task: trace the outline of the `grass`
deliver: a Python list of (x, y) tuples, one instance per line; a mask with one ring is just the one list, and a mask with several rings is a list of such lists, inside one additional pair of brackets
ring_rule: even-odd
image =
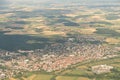
[(67, 75), (83, 75), (87, 74), (86, 70), (79, 69), (76, 69), (72, 70), (69, 72), (64, 73)]
[(20, 79), (25, 80), (52, 80), (50, 79), (54, 76), (53, 75), (41, 74), (33, 74), (29, 76), (28, 75), (26, 79), (26, 77), (14, 78), (10, 78), (10, 80), (16, 80)]
[(79, 77), (75, 77), (63, 76), (60, 76), (56, 77), (56, 80), (77, 80), (78, 78)]
[(54, 76), (53, 75), (47, 74), (43, 73), (45, 74), (39, 72), (39, 73), (32, 72), (29, 72), (25, 73), (22, 77), (12, 78), (9, 80), (20, 80), (18, 79), (27, 80), (52, 80), (50, 79)]
[(33, 75), (26, 79), (29, 80), (49, 80), (54, 76), (52, 75), (48, 75), (40, 74), (36, 75), (38, 74), (34, 75)]
[(56, 80), (90, 80), (88, 78), (80, 77), (76, 77), (64, 76), (60, 76), (56, 77)]
[(114, 30), (107, 28), (98, 28), (96, 32), (95, 33), (106, 36), (111, 37), (120, 37), (120, 33), (115, 31), (116, 30)]

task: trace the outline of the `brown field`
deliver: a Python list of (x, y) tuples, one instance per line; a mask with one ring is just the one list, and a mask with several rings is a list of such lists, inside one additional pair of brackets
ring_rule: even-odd
[(82, 77), (80, 77), (76, 80), (90, 80), (90, 79)]
[(65, 16), (71, 17), (75, 17), (79, 15), (75, 14), (66, 14)]
[(119, 39), (111, 38), (107, 38), (106, 41), (107, 42), (110, 44), (116, 44), (120, 42), (120, 40)]
[(11, 78), (9, 79), (11, 80), (15, 80), (17, 79)]
[(80, 77), (76, 77), (64, 76), (60, 76), (56, 77), (56, 80), (90, 80), (88, 78)]
[(82, 34), (92, 34), (97, 30), (94, 28), (86, 28), (82, 29), (82, 27), (79, 32)]
[(63, 32), (61, 32), (59, 31), (60, 32), (53, 31), (43, 31), (42, 34), (45, 35), (49, 36), (54, 35), (59, 35), (64, 36), (67, 35)]

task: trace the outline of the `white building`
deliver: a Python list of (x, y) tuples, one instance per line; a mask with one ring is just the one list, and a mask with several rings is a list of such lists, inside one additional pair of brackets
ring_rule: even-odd
[(110, 72), (111, 68), (112, 69), (114, 68), (111, 66), (109, 66), (105, 64), (106, 65), (101, 65), (93, 66), (92, 68), (92, 72), (96, 73), (97, 74), (105, 73)]

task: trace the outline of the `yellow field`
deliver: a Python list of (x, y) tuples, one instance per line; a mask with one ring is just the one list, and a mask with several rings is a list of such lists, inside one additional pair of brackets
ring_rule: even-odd
[(48, 75), (41, 74), (37, 75), (33, 75), (26, 79), (27, 80), (50, 80), (51, 79), (53, 75)]
[(107, 38), (106, 41), (107, 42), (110, 44), (116, 44), (120, 42), (120, 40), (119, 39), (111, 38)]
[(85, 29), (80, 29), (79, 33), (80, 32), (82, 34), (92, 34), (97, 30), (94, 28), (83, 28)]
[(9, 79), (11, 80), (15, 80), (17, 79), (11, 78)]
[(90, 80), (88, 78), (80, 77), (75, 77), (63, 76), (59, 76), (55, 79), (58, 80)]
[[(34, 75), (30, 76), (27, 78), (22, 77), (22, 80), (49, 80), (54, 76), (52, 75), (40, 74), (32, 74)], [(11, 78), (8, 80), (17, 80), (19, 79)]]
[(60, 35), (65, 36), (65, 33), (64, 32), (60, 32), (59, 30), (59, 32), (53, 31), (43, 31), (42, 33), (45, 35)]

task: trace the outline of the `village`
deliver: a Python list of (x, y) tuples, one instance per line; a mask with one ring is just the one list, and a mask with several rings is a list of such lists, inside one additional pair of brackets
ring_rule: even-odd
[[(47, 72), (50, 72), (58, 70), (65, 69), (72, 65), (85, 61), (96, 60), (101, 59), (105, 59), (117, 56), (117, 55), (113, 54), (117, 51), (111, 48), (106, 46), (107, 45), (97, 44), (86, 44), (86, 42), (80, 43), (82, 42), (78, 43), (74, 42), (75, 39), (73, 38), (68, 38), (64, 44), (54, 44), (47, 46), (43, 49), (29, 50), (18, 50), (17, 52), (13, 52), (2, 50), (0, 50), (0, 67), (1, 65), (0, 74), (0, 78), (7, 78), (14, 77), (16, 74), (21, 73), (22, 75), (22, 71), (39, 71), (43, 70)], [(97, 70), (97, 67), (92, 67), (93, 72), (98, 73), (100, 73), (95, 70)], [(107, 72), (109, 72), (109, 70), (110, 69), (106, 68)], [(93, 39), (88, 39), (94, 41), (96, 41)], [(103, 72), (99, 72), (101, 73)]]

